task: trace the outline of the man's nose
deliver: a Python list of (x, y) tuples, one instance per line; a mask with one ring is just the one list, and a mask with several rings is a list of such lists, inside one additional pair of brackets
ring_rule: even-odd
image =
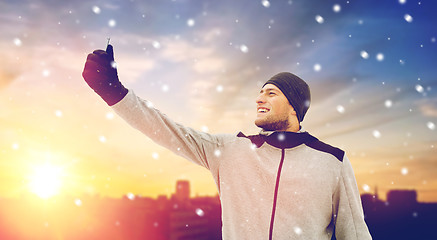
[(265, 100), (263, 94), (260, 94), (256, 99), (256, 103), (258, 104), (265, 103)]

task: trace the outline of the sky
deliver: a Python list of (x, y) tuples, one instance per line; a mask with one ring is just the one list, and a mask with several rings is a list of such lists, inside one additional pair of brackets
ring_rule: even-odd
[(415, 189), (418, 193), (418, 201), (437, 202), (437, 92), (437, 24), (437, 2), (430, 0), (356, 0), (342, 1), (320, 0), (235, 1), (191, 0), (109, 0), (105, 1), (3, 0), (0, 4), (0, 47), (2, 54), (0, 60), (0, 192), (0, 198), (14, 198), (36, 193), (34, 185), (42, 169), (56, 169), (56, 176), (44, 180), (58, 183), (57, 194), (79, 197), (84, 195), (118, 197), (128, 194), (154, 197), (173, 194), (176, 180), (182, 179), (191, 181), (192, 195), (217, 195), (217, 189), (208, 171), (177, 156), (156, 144), (123, 121), (88, 87), (81, 75), (87, 55), (96, 49), (105, 49), (108, 36), (113, 47), (120, 81), (142, 98), (152, 101), (154, 106), (179, 123), (210, 133), (237, 133), (256, 134), (260, 130), (253, 124), (256, 114), (255, 99), (264, 83), (277, 72), (291, 72), (303, 78), (310, 85), (312, 97), (311, 106), (302, 124), (305, 130), (327, 143), (345, 150), (352, 163), (360, 193), (374, 193), (376, 187), (381, 198), (391, 189)]

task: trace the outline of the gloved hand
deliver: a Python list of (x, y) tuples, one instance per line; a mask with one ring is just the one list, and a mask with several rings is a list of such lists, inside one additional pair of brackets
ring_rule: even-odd
[(115, 104), (125, 97), (124, 96), (129, 92), (121, 83), (118, 78), (116, 66), (114, 60), (113, 49), (112, 45), (108, 45), (106, 51), (100, 50), (96, 50), (92, 53), (88, 55), (82, 75), (84, 79), (91, 88), (110, 106)]

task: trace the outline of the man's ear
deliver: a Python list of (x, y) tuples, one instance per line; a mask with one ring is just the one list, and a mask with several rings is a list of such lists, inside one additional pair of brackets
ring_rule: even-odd
[(291, 113), (291, 114), (297, 116), (297, 114), (292, 105), (290, 103)]

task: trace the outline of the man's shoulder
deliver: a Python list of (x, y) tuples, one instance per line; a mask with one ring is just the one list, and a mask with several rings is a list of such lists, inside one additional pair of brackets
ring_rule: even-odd
[(314, 138), (314, 140), (304, 144), (311, 148), (322, 152), (330, 154), (335, 157), (335, 158), (341, 162), (342, 162), (344, 157), (345, 153), (342, 149), (335, 147), (319, 140), (320, 139)]

